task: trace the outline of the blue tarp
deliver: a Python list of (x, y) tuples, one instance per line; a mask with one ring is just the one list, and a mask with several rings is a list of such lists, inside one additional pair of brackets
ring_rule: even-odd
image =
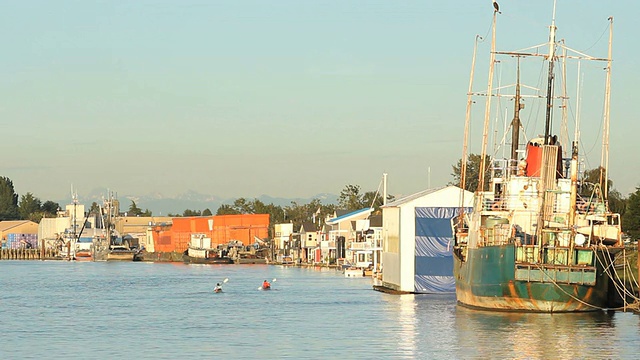
[(453, 256), (452, 252), (453, 238), (451, 220), (459, 214), (459, 208), (443, 207), (420, 207), (415, 209), (415, 258), (414, 289), (415, 293), (446, 293), (455, 292), (455, 283), (453, 275)]
[(415, 293), (450, 293), (455, 292), (455, 282), (453, 276), (438, 276), (416, 275), (415, 278)]

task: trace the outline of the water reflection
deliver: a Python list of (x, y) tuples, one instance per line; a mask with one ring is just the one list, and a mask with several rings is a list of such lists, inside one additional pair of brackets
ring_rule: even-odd
[[(616, 316), (634, 316), (630, 314), (600, 312), (588, 313), (546, 314), (487, 312), (458, 307), (456, 313), (457, 348), (462, 350), (461, 356), (479, 358), (509, 358), (514, 359), (563, 358), (606, 358), (617, 357), (624, 348), (620, 342), (632, 339), (633, 333), (621, 334), (616, 331)], [(635, 332), (636, 337), (638, 332), (636, 327)], [(593, 352), (595, 347), (598, 352)]]
[(417, 303), (415, 299), (415, 295), (410, 295), (396, 296), (385, 294), (382, 300), (386, 302), (385, 312), (391, 312), (396, 314), (395, 319), (397, 328), (394, 332), (394, 337), (398, 338), (397, 347), (398, 355), (404, 358), (415, 358), (417, 353), (417, 338), (421, 330), (417, 328), (418, 319), (416, 315), (416, 311)]

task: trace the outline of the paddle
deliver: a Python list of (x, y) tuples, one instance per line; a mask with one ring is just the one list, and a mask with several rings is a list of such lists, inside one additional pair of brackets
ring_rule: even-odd
[[(277, 279), (275, 278), (273, 278), (272, 283), (277, 281)], [(261, 286), (257, 289), (259, 290), (263, 290), (263, 287)]]

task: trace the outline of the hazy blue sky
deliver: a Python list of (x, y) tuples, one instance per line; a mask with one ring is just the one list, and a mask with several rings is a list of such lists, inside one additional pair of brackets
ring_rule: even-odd
[[(323, 192), (338, 193), (347, 184), (359, 184), (366, 190), (376, 190), (383, 172), (389, 173), (389, 193), (408, 194), (451, 181), (451, 166), (460, 158), (466, 99), (474, 37), (487, 35), (492, 15), (491, 0), (430, 1), (335, 0), (315, 1), (296, 0), (50, 1), (19, 1), (0, 3), (0, 135), (0, 175), (11, 178), (19, 195), (29, 191), (44, 200), (65, 198), (72, 183), (80, 194), (102, 186), (126, 194), (142, 195), (155, 192), (170, 196), (190, 190), (227, 197), (270, 195), (288, 197), (308, 197)], [(558, 38), (566, 38), (569, 47), (606, 57), (607, 16), (614, 16), (611, 148), (611, 178), (625, 196), (640, 184), (637, 95), (640, 81), (638, 39), (639, 1), (605, 1), (559, 0), (557, 14)], [(514, 50), (547, 41), (552, 0), (502, 0), (498, 28), (498, 50)], [(585, 73), (582, 122), (596, 132), (602, 117), (602, 96), (589, 93), (591, 81)], [(480, 44), (474, 89), (486, 89), (488, 40)], [(595, 137), (583, 139), (589, 169), (599, 166), (601, 146)], [(531, 138), (542, 132), (543, 116), (530, 106), (526, 115)], [(582, 65), (582, 70), (599, 74), (593, 82), (602, 85), (603, 64)], [(512, 103), (506, 102), (500, 109), (508, 109), (511, 117)], [(474, 138), (478, 138), (481, 125), (474, 125)], [(479, 101), (474, 110), (481, 113), (485, 106)], [(530, 81), (539, 86), (537, 72)], [(473, 122), (479, 124), (482, 116), (474, 116)]]

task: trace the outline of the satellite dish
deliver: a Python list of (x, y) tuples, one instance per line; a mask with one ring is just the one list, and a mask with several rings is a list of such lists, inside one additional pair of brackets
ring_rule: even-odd
[(579, 246), (580, 246), (584, 245), (586, 241), (586, 237), (582, 234), (577, 234), (575, 237), (575, 244)]

